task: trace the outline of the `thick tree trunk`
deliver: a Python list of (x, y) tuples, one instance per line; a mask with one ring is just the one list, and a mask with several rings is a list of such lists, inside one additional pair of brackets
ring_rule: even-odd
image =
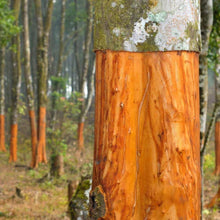
[[(126, 52), (98, 51), (96, 56), (97, 60), (96, 96), (95, 153), (93, 184), (93, 190), (98, 189), (98, 193), (103, 195), (106, 201), (100, 206), (106, 210), (104, 216), (98, 216), (108, 219), (199, 219), (200, 201), (199, 132), (199, 102), (198, 79), (198, 54), (193, 52), (174, 52), (130, 53)], [(93, 214), (98, 210), (92, 210)]]
[(98, 0), (94, 3), (96, 7), (95, 18), (96, 82), (95, 145), (92, 192), (90, 194), (90, 211), (91, 219), (129, 219), (133, 220), (156, 219), (166, 220), (171, 219), (200, 219), (200, 195), (201, 191), (200, 174), (200, 153), (199, 88), (199, 56), (198, 52), (200, 47), (199, 20), (199, 1), (182, 0), (136, 1), (127, 1), (122, 4), (120, 0)]
[[(18, 113), (18, 101), (20, 92), (21, 80), (21, 69), (20, 48), (20, 33), (13, 37), (12, 40), (12, 44), (16, 45), (16, 51), (12, 52), (13, 72), (13, 80), (12, 87), (13, 85), (12, 96), (12, 103), (11, 124), (11, 128), (10, 147), (10, 162), (15, 162), (17, 159), (17, 131), (18, 127), (17, 123)], [(15, 15), (15, 22), (17, 26), (19, 23), (19, 18), (20, 10), (21, 0), (16, 0), (14, 1), (13, 2), (13, 8)]]
[(25, 64), (25, 77), (27, 93), (29, 116), (31, 132), (31, 136), (32, 154), (31, 167), (34, 167), (36, 162), (36, 156), (37, 136), (37, 132), (36, 121), (34, 105), (34, 92), (32, 82), (31, 70), (30, 65), (30, 48), (29, 31), (28, 12), (28, 0), (23, 0), (23, 14), (24, 34), (24, 44), (25, 50), (24, 48)]
[(0, 92), (0, 151), (6, 151), (5, 144), (5, 105), (5, 88), (4, 84), (5, 66), (5, 49), (4, 47), (0, 49), (0, 87), (1, 85)]

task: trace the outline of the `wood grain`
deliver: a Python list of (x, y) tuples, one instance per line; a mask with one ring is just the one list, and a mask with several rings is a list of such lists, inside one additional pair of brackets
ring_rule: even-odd
[(200, 219), (200, 191), (199, 124), (199, 89), (198, 54), (194, 52), (157, 52), (143, 53), (115, 52), (107, 51), (96, 51), (96, 98), (95, 141), (93, 187), (93, 191), (101, 186), (104, 192), (106, 213), (98, 219), (115, 220), (141, 220), (148, 219), (156, 220), (179, 219)]

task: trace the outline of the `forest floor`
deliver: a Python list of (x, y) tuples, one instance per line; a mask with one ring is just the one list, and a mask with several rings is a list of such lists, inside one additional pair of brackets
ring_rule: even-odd
[[(49, 173), (50, 165), (40, 165), (38, 169), (34, 170), (28, 168), (30, 161), (26, 158), (31, 158), (24, 152), (18, 154), (18, 163), (8, 163), (8, 153), (0, 153), (0, 220), (5, 219), (28, 220), (69, 220), (67, 209), (68, 209), (67, 188), (69, 181), (75, 181), (76, 187), (82, 173), (90, 173), (92, 169), (93, 146), (92, 145), (87, 147), (82, 157), (79, 152), (73, 149), (67, 151), (65, 158), (64, 156), (65, 173), (60, 179), (54, 178), (53, 179), (47, 178), (42, 180), (42, 177)], [(213, 174), (215, 164), (214, 153), (214, 145), (212, 141), (208, 147), (205, 158), (204, 171), (205, 175), (204, 182), (204, 186), (205, 194), (204, 203), (207, 204), (215, 194), (217, 191), (219, 186), (219, 177), (215, 177)], [(220, 220), (220, 210), (217, 206), (212, 209), (206, 209), (203, 211), (205, 220)], [(21, 194), (15, 192), (17, 187), (17, 191), (21, 190)], [(16, 165), (24, 165), (24, 167), (16, 167)]]
[[(65, 174), (60, 178), (46, 178), (41, 179), (48, 174), (50, 169), (48, 165), (40, 165), (38, 169), (34, 170), (32, 169), (28, 169), (29, 161), (24, 161), (16, 163), (8, 163), (8, 153), (0, 153), (0, 219), (33, 220), (64, 220), (69, 219), (67, 209), (68, 211), (68, 201), (67, 190), (69, 181), (75, 181), (76, 186), (80, 179), (81, 174), (87, 172), (91, 172), (92, 168), (92, 146), (91, 146), (85, 150), (83, 156), (78, 152), (73, 150), (69, 150), (64, 158)], [(18, 157), (22, 158), (21, 153)], [(23, 165), (19, 167), (15, 165)], [(21, 193), (17, 192), (21, 189)]]

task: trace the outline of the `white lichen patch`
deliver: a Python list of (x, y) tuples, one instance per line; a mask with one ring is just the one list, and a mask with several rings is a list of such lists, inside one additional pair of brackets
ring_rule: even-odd
[(114, 28), (113, 30), (113, 34), (116, 34), (114, 35), (119, 36), (121, 32), (120, 28)]
[(87, 199), (86, 203), (89, 204), (89, 195), (92, 188), (92, 181), (90, 178), (89, 183), (90, 181), (90, 186), (88, 190), (84, 191), (86, 192), (84, 193)]
[[(134, 23), (132, 35), (129, 39), (125, 39), (124, 44), (124, 49), (131, 51), (137, 51), (137, 45), (145, 42), (151, 36), (150, 33), (157, 32), (154, 42), (160, 51), (169, 50), (190, 50), (190, 43), (191, 39), (186, 35), (186, 31), (189, 24), (198, 21), (198, 7), (195, 7), (196, 4), (191, 1), (187, 0), (182, 0), (166, 1), (160, 0), (155, 8), (151, 12), (147, 12), (147, 18), (141, 17), (138, 21)], [(152, 23), (154, 24), (149, 24), (149, 22)]]
[(117, 3), (116, 2), (112, 2), (111, 5), (114, 9), (117, 5)]
[(178, 5), (176, 2), (176, 5), (172, 5), (171, 9), (173, 9), (168, 13), (167, 11), (167, 18), (162, 21), (158, 27), (158, 32), (155, 38), (155, 44), (158, 46), (159, 50), (189, 50), (190, 48), (190, 38), (186, 36), (186, 31), (188, 24), (195, 22), (196, 17), (196, 8), (193, 8), (191, 4), (190, 4), (185, 0), (181, 0)]
[(137, 51), (136, 45), (140, 43), (144, 43), (149, 35), (145, 29), (145, 26), (146, 24), (149, 20), (149, 18), (145, 19), (144, 18), (140, 18), (139, 21), (135, 22), (134, 27), (134, 29), (132, 33), (132, 37), (127, 41), (124, 42), (125, 51), (126, 50), (132, 50)]

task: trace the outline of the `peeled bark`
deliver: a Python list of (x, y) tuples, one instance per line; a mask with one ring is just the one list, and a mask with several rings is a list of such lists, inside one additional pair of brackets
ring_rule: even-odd
[(31, 130), (31, 138), (32, 152), (32, 156), (31, 167), (35, 167), (36, 161), (36, 155), (37, 139), (37, 134), (36, 121), (35, 112), (34, 110), (30, 110), (29, 113), (30, 124)]
[(97, 204), (91, 205), (99, 210), (89, 210), (94, 214), (103, 209), (107, 211), (101, 216), (97, 216), (104, 219), (200, 219), (200, 194), (199, 119), (198, 62), (198, 54), (194, 52), (164, 52), (140, 53), (114, 52), (108, 51), (96, 51), (96, 62), (96, 104), (95, 145), (93, 179), (93, 191), (97, 190), (97, 194), (105, 201), (99, 209)]
[(208, 208), (213, 208), (216, 204), (219, 205), (220, 203), (219, 204), (220, 194), (220, 186), (216, 194), (211, 200), (208, 204), (207, 203), (205, 207)]
[(17, 159), (17, 132), (18, 128), (17, 124), (12, 124), (11, 127), (11, 132), (10, 136), (11, 134), (10, 141), (10, 157), (9, 161), (11, 162), (15, 162)]
[[(13, 77), (12, 84), (13, 88), (12, 93), (12, 104), (11, 123), (11, 127), (10, 148), (10, 161), (16, 161), (17, 157), (17, 131), (18, 105), (18, 101), (20, 93), (21, 81), (21, 72), (20, 43), (20, 33), (19, 33), (14, 37), (12, 39), (12, 44), (16, 45), (16, 51), (12, 52), (13, 72)], [(13, 1), (13, 8), (15, 16), (15, 24), (18, 25), (19, 23), (19, 18), (20, 10), (21, 0), (17, 0)]]
[(5, 106), (4, 108), (5, 102), (5, 89), (4, 84), (5, 66), (5, 49), (3, 46), (0, 51), (0, 87), (1, 85), (0, 92), (0, 151), (6, 151), (5, 144)]
[(42, 107), (40, 107), (39, 114), (39, 135), (37, 148), (36, 161), (35, 167), (37, 167), (38, 163), (47, 163), (46, 152), (46, 136), (45, 138), (46, 132), (46, 108)]
[(4, 151), (4, 152), (6, 151), (5, 144), (5, 115), (0, 115), (0, 151)]
[(31, 70), (30, 65), (30, 48), (29, 31), (28, 12), (28, 0), (23, 0), (23, 13), (24, 33), (24, 43), (25, 69), (25, 77), (27, 93), (28, 106), (29, 110), (29, 116), (31, 132), (31, 136), (32, 154), (31, 167), (34, 167), (36, 162), (36, 156), (37, 136), (37, 132), (36, 121), (34, 105), (34, 92), (32, 82)]
[(215, 159), (216, 157), (215, 164), (216, 164), (214, 173), (216, 174), (214, 175), (219, 175), (220, 173), (220, 118), (218, 118), (215, 125), (215, 157), (216, 155)]
[(84, 138), (83, 134), (84, 126), (84, 122), (82, 122), (78, 124), (78, 141), (79, 149), (83, 150), (84, 148)]

